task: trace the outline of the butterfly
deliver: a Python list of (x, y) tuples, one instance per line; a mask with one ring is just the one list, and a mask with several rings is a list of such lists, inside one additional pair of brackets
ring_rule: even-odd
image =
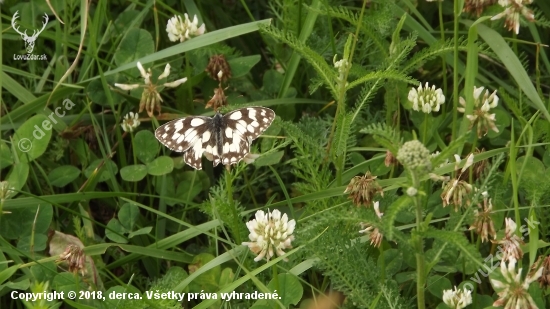
[(202, 169), (201, 159), (204, 154), (207, 159), (213, 162), (213, 166), (217, 166), (220, 162), (225, 165), (239, 163), (249, 152), (252, 141), (262, 134), (271, 124), (275, 117), (275, 113), (271, 109), (262, 107), (248, 107), (235, 110), (223, 115), (218, 112), (213, 117), (199, 116), (191, 116), (171, 121), (156, 129), (155, 136), (165, 146), (175, 152), (185, 152), (184, 157), (185, 163), (198, 170)]

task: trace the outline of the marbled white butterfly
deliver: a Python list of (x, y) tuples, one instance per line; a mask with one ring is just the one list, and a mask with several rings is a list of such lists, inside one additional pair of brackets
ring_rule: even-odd
[(190, 166), (198, 170), (202, 169), (201, 160), (203, 153), (208, 160), (213, 161), (213, 166), (217, 166), (220, 162), (225, 165), (238, 163), (249, 153), (251, 142), (264, 132), (271, 124), (275, 117), (275, 113), (270, 109), (262, 107), (249, 107), (236, 110), (223, 115), (216, 111), (215, 117), (191, 116), (171, 121), (159, 127), (155, 132), (155, 136), (163, 145), (176, 152), (185, 152), (184, 161)]

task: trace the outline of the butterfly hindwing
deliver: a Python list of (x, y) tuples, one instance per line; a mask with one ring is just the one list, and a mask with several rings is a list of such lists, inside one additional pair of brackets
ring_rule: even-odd
[(249, 152), (251, 143), (269, 127), (274, 119), (275, 114), (271, 109), (260, 107), (248, 107), (233, 111), (223, 116), (218, 113), (212, 118), (201, 116), (193, 116), (171, 121), (159, 127), (155, 132), (155, 137), (164, 145), (175, 152), (185, 152), (184, 161), (192, 167), (198, 170), (202, 168), (201, 158), (203, 153), (208, 160), (213, 161), (213, 166), (217, 166), (220, 162), (225, 165), (239, 163)]
[(249, 107), (236, 110), (224, 115), (224, 126), (222, 134), (221, 153), (221, 161), (223, 165), (231, 164), (235, 164), (239, 162), (249, 153), (251, 142), (263, 133), (271, 124), (276, 114), (271, 109), (260, 107)]
[(192, 116), (171, 121), (159, 127), (155, 132), (156, 138), (164, 145), (170, 149), (177, 152), (186, 152), (184, 156), (184, 161), (189, 165), (198, 170), (202, 169), (201, 157), (206, 149), (212, 149), (215, 145), (212, 118), (201, 116)]

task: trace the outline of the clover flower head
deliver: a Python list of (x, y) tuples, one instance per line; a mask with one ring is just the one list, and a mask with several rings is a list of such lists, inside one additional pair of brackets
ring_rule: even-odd
[(520, 22), (520, 15), (523, 15), (528, 21), (533, 22), (534, 20), (534, 15), (533, 11), (529, 9), (526, 5), (531, 4), (534, 0), (499, 0), (498, 2), (500, 6), (504, 8), (504, 11), (492, 17), (491, 20), (496, 20), (505, 17), (505, 27), (507, 27), (508, 31), (513, 31), (517, 34), (519, 34)]
[(470, 154), (467, 158), (461, 170), (459, 165), (462, 161), (459, 155), (455, 154), (455, 170), (457, 175), (456, 178), (450, 179), (448, 181), (444, 181), (444, 188), (441, 194), (441, 196), (443, 203), (443, 207), (446, 207), (448, 205), (453, 205), (456, 213), (460, 207), (465, 206), (469, 206), (471, 202), (469, 198), (474, 188), (474, 187), (465, 180), (461, 178), (464, 173), (473, 163), (474, 159), (474, 155)]
[(140, 121), (137, 119), (139, 118), (137, 113), (129, 112), (129, 113), (125, 115), (121, 125), (123, 131), (128, 132), (132, 132), (140, 125)]
[(168, 36), (170, 41), (174, 42), (178, 41), (182, 42), (196, 36), (202, 35), (205, 31), (205, 26), (204, 22), (199, 28), (198, 23), (199, 23), (197, 15), (194, 14), (193, 21), (190, 20), (188, 14), (186, 12), (183, 20), (181, 16), (175, 16), (169, 19), (166, 29)]
[(0, 181), (0, 200), (3, 201), (11, 197), (16, 194), (15, 188), (12, 185), (11, 187), (8, 181)]
[(255, 215), (255, 219), (248, 222), (246, 224), (250, 232), (249, 236), (250, 242), (243, 242), (242, 245), (248, 246), (253, 253), (258, 255), (253, 261), (260, 261), (265, 257), (268, 262), (274, 255), (281, 256), (285, 255), (284, 249), (292, 248), (291, 243), (294, 238), (293, 234), (297, 222), (293, 219), (289, 221), (287, 214), (283, 214), (278, 210), (274, 210), (273, 212), (258, 210)]
[(86, 256), (82, 249), (76, 245), (72, 244), (68, 245), (65, 251), (59, 255), (58, 262), (67, 262), (69, 271), (75, 273), (79, 271), (82, 275), (82, 276), (86, 275), (87, 271), (85, 266)]
[(440, 88), (436, 89), (434, 84), (430, 89), (428, 82), (423, 89), (421, 82), (418, 88), (411, 88), (408, 95), (408, 99), (412, 104), (413, 110), (418, 111), (423, 110), (421, 111), (429, 115), (432, 111), (437, 112), (440, 110), (440, 106), (445, 102), (445, 96)]
[(220, 82), (226, 82), (232, 75), (231, 67), (223, 54), (217, 54), (219, 55), (214, 55), (210, 57), (209, 62), (205, 70), (211, 78)]
[(530, 273), (523, 279), (521, 275), (522, 273), (522, 268), (516, 269), (516, 265), (517, 261), (514, 259), (510, 259), (507, 264), (504, 260), (500, 263), (501, 268), (502, 280), (493, 279), (489, 279), (499, 298), (493, 303), (494, 307), (504, 306), (506, 308), (538, 309), (538, 307), (529, 293), (528, 290), (530, 284), (538, 279), (542, 274), (543, 268), (541, 267), (535, 271)]
[(413, 171), (423, 172), (427, 173), (432, 170), (431, 157), (430, 151), (418, 140), (413, 140), (404, 143), (400, 148), (396, 156), (397, 160), (404, 166), (409, 169)]
[(489, 240), (490, 235), (492, 239), (496, 239), (496, 233), (493, 221), (491, 217), (492, 209), (492, 203), (487, 192), (482, 192), (483, 200), (483, 205), (478, 204), (478, 208), (481, 210), (475, 209), (474, 212), (475, 216), (475, 220), (469, 230), (475, 230), (477, 234), (481, 237), (481, 241), (484, 242)]
[[(360, 221), (361, 229), (358, 233), (364, 233), (368, 235), (370, 240), (371, 240), (370, 244), (375, 247), (380, 247), (381, 243), (383, 239), (383, 235), (378, 228), (370, 224), (361, 222)], [(379, 201), (375, 201), (373, 207), (378, 218), (381, 219), (383, 215), (384, 214), (380, 212), (379, 205)]]
[[(140, 103), (139, 112), (141, 112), (145, 109), (151, 118), (156, 110), (160, 114), (162, 98), (160, 95), (158, 88), (157, 90), (158, 85), (151, 80), (152, 74), (151, 69), (145, 70), (143, 66), (140, 62), (137, 62), (137, 67), (141, 75), (144, 80), (144, 84), (125, 84), (115, 83), (114, 85), (119, 88), (127, 91), (142, 87), (144, 88), (141, 96)], [(178, 86), (187, 81), (187, 78), (182, 78), (175, 81), (162, 84), (163, 87), (173, 88)], [(157, 84), (160, 80), (165, 79), (169, 76), (171, 67), (170, 64), (166, 64), (164, 71), (157, 77)]]
[[(484, 87), (480, 87), (478, 88), (474, 86), (474, 105), (473, 114), (465, 116), (470, 120), (470, 128), (477, 125), (477, 133), (479, 137), (485, 136), (490, 128), (492, 130), (498, 134), (499, 131), (495, 124), (496, 119), (495, 114), (489, 113), (491, 109), (497, 108), (499, 99), (496, 94), (496, 90), (490, 94), (488, 90), (484, 92)], [(460, 97), (459, 102), (462, 107), (457, 108), (460, 113), (465, 113), (466, 102), (464, 98)]]
[(524, 243), (522, 239), (517, 235), (515, 233), (517, 226), (513, 219), (509, 218), (505, 218), (505, 235), (503, 239), (496, 241), (491, 242), (499, 244), (499, 251), (502, 255), (501, 257), (502, 261), (519, 260), (523, 257), (523, 252), (521, 247)]
[(471, 291), (466, 289), (458, 289), (455, 285), (454, 290), (451, 289), (443, 291), (443, 296), (442, 298), (444, 303), (451, 308), (456, 309), (460, 309), (464, 308), (470, 304), (472, 304), (472, 300)]
[(464, 6), (464, 12), (475, 12), (478, 17), (482, 14), (485, 8), (495, 3), (496, 3), (497, 0), (466, 0)]
[(351, 179), (349, 183), (344, 192), (345, 193), (349, 193), (349, 198), (353, 200), (353, 203), (357, 206), (365, 205), (366, 207), (370, 206), (373, 201), (374, 196), (377, 194), (383, 195), (383, 190), (376, 180), (377, 176), (372, 176), (369, 170), (364, 176), (356, 176)]
[(388, 167), (392, 165), (395, 165), (397, 162), (396, 158), (390, 150), (387, 150), (386, 153), (385, 159), (384, 163), (386, 167)]
[(538, 266), (542, 268), (542, 273), (538, 280), (538, 281), (542, 290), (550, 286), (550, 255), (549, 255), (545, 257), (544, 256), (540, 256), (537, 261), (533, 264), (531, 270), (532, 272), (536, 272), (538, 270)]

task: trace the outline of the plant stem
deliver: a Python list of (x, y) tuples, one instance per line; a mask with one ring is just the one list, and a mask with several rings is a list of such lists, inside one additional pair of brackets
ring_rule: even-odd
[[(445, 32), (443, 20), (442, 9), (442, 1), (439, 1), (439, 19), (440, 27), (441, 41), (445, 43)], [(442, 66), (443, 76), (442, 74), (443, 82), (443, 91), (446, 95), (447, 93), (447, 77), (446, 73), (447, 73), (446, 63), (445, 56), (441, 55), (442, 62)], [(447, 116), (446, 115), (446, 110), (448, 109), (443, 109), (443, 117)]]
[(459, 10), (459, 0), (454, 0), (454, 29), (453, 33), (454, 37), (454, 51), (453, 74), (453, 107), (452, 114), (453, 112), (452, 133), (452, 140), (454, 140), (456, 136), (456, 132), (458, 100), (458, 58), (459, 46), (458, 42), (459, 36), (458, 32), (460, 11)]
[(427, 129), (428, 123), (427, 125), (428, 119), (428, 114), (425, 113), (424, 116), (423, 126), (422, 143), (425, 145), (427, 141), (427, 136), (426, 138), (427, 133)]
[[(421, 234), (423, 229), (422, 205), (419, 194), (416, 194), (413, 199), (416, 209), (416, 235), (413, 235), (415, 245), (416, 253), (415, 253), (417, 265), (417, 301), (419, 309), (425, 309), (425, 262), (423, 250), (423, 240)], [(420, 183), (417, 176), (414, 171), (411, 171), (413, 186), (418, 189), (420, 187)]]
[(232, 193), (232, 179), (230, 171), (230, 165), (226, 165), (226, 171), (225, 175), (227, 195), (228, 201), (230, 205), (231, 211), (232, 209), (233, 225), (232, 230), (234, 235), (235, 241), (236, 244), (240, 245), (241, 243), (240, 235), (239, 230), (239, 215), (235, 206)]

